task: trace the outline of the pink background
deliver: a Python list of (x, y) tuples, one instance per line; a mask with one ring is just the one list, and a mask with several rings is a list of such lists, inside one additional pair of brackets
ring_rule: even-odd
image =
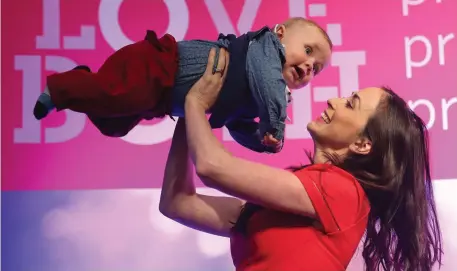
[[(294, 93), (294, 104), (290, 107), (292, 123), (287, 125), (285, 150), (277, 155), (262, 155), (253, 153), (232, 142), (219, 131), (214, 131), (236, 155), (281, 167), (307, 162), (303, 150), (311, 148), (312, 144), (305, 129), (306, 122), (324, 110), (326, 97), (346, 95), (356, 89), (374, 85), (389, 85), (407, 100), (427, 102), (434, 106), (436, 115), (430, 128), (432, 164), (436, 200), (444, 241), (444, 271), (457, 271), (456, 215), (457, 203), (457, 169), (455, 155), (457, 151), (457, 79), (457, 0), (428, 0), (416, 6), (409, 6), (409, 16), (403, 16), (402, 1), (330, 0), (326, 1), (290, 0), (124, 0), (117, 14), (115, 7), (119, 0), (3, 0), (1, 9), (2, 45), (1, 101), (2, 155), (2, 269), (18, 271), (169, 270), (232, 270), (228, 239), (210, 235), (187, 228), (167, 219), (158, 212), (160, 185), (174, 123), (168, 120), (144, 123), (123, 140), (101, 136), (83, 115), (67, 112), (53, 114), (41, 124), (32, 118), (32, 109), (36, 98), (43, 89), (47, 74), (72, 68), (75, 64), (87, 64), (96, 70), (106, 57), (130, 41), (117, 35), (117, 16), (122, 30), (131, 41), (142, 39), (146, 29), (153, 29), (162, 34), (168, 30), (179, 39), (214, 39), (219, 32), (242, 32), (281, 22), (290, 16), (304, 16), (314, 19), (329, 31), (336, 46), (331, 66), (308, 87)], [(406, 72), (405, 37), (410, 37), (423, 34), (430, 41), (430, 50), (420, 40), (412, 46), (411, 59), (419, 61), (432, 51), (426, 67), (414, 68), (410, 79)], [(359, 250), (347, 270), (362, 270), (363, 264)], [(443, 127), (442, 100), (454, 102), (448, 111), (447, 127)], [(438, 35), (450, 37), (440, 58)], [(430, 115), (425, 105), (415, 109), (428, 122)], [(201, 186), (198, 192), (216, 195), (221, 194)], [(175, 7), (169, 12), (166, 5)]]
[[(99, 14), (108, 14), (107, 10), (100, 8), (100, 1), (78, 1), (38, 0), (16, 1), (2, 1), (2, 141), (4, 157), (2, 164), (3, 175), (2, 185), (4, 190), (46, 189), (138, 188), (157, 187), (160, 183), (174, 123), (167, 120), (163, 129), (156, 125), (159, 121), (144, 123), (154, 130), (147, 133), (142, 127), (131, 134), (132, 139), (151, 141), (138, 145), (123, 140), (104, 137), (81, 115), (63, 112), (54, 114), (40, 123), (32, 119), (33, 102), (45, 85), (45, 76), (54, 71), (46, 71), (46, 66), (55, 66), (62, 70), (72, 68), (74, 64), (88, 64), (95, 70), (114, 50), (105, 39), (100, 26)], [(448, 110), (448, 130), (442, 128), (441, 99), (456, 99), (457, 39), (450, 40), (445, 47), (445, 65), (439, 65), (438, 35), (456, 34), (456, 19), (457, 1), (444, 1), (438, 4), (433, 1), (426, 1), (421, 5), (409, 7), (409, 16), (402, 16), (402, 1), (367, 1), (357, 0), (337, 1), (326, 1), (326, 16), (313, 18), (325, 28), (330, 24), (340, 24), (342, 44), (335, 46), (335, 55), (340, 54), (343, 62), (351, 64), (356, 59), (348, 55), (352, 52), (365, 54), (365, 64), (338, 69), (336, 61), (307, 88), (297, 92), (291, 110), (310, 110), (313, 116), (319, 115), (325, 104), (316, 98), (326, 94), (320, 87), (337, 86), (337, 95), (347, 94), (356, 89), (373, 85), (389, 85), (407, 100), (428, 99), (436, 108), (436, 119), (430, 130), (433, 178), (438, 179), (457, 178), (455, 159), (449, 158), (457, 152), (457, 103)], [(121, 4), (118, 15), (121, 28), (130, 40), (143, 39), (146, 29), (155, 29), (160, 35), (166, 32), (170, 20), (174, 26), (172, 32), (177, 38), (194, 39), (214, 39), (218, 33), (240, 28), (244, 31), (278, 23), (293, 15), (307, 16), (311, 9), (310, 5), (323, 3), (310, 1), (247, 1), (252, 6), (260, 5), (257, 11), (251, 7), (244, 8), (245, 18), (238, 23), (245, 2), (241, 0), (219, 1), (190, 0), (182, 7), (183, 1), (165, 1), (179, 7), (170, 14), (164, 1), (142, 0), (126, 0)], [(226, 145), (238, 155), (281, 167), (307, 162), (302, 149), (312, 147), (305, 127), (309, 116), (300, 111), (291, 114), (293, 121), (286, 132), (287, 141), (282, 154), (271, 156), (255, 154), (227, 140)], [(406, 78), (404, 38), (422, 34), (430, 40), (432, 47), (431, 59), (425, 67), (413, 69), (413, 78)], [(60, 20), (49, 24), (57, 32), (55, 48), (38, 48), (37, 37), (44, 34), (43, 15), (46, 11), (48, 19), (60, 13)], [(85, 41), (93, 39), (94, 49), (63, 49), (70, 36), (80, 36), (82, 24), (94, 30)], [(412, 59), (419, 60), (425, 56), (425, 45), (418, 41), (412, 48)], [(424, 105), (415, 110), (427, 121), (430, 115)], [(63, 59), (52, 62), (53, 56), (66, 57), (75, 62), (67, 64)], [(128, 44), (125, 40), (114, 38), (117, 47)], [(17, 66), (27, 67), (27, 77), (23, 83), (23, 73)], [(118, 0), (102, 4), (112, 9)], [(229, 23), (224, 25), (224, 8), (229, 17)], [(108, 31), (115, 32), (115, 25), (108, 22)], [(45, 5), (57, 4), (56, 9), (43, 9)], [(215, 11), (217, 3), (222, 3), (222, 11)], [(69, 117), (66, 128), (53, 129), (64, 124)], [(208, 3), (213, 11), (214, 21), (209, 11)], [(349, 85), (343, 86), (343, 80), (349, 81)], [(248, 23), (253, 17), (252, 28)], [(188, 11), (188, 25), (185, 19)]]

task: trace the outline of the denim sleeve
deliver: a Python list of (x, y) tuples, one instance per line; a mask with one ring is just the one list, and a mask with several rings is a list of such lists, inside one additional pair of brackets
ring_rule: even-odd
[(252, 118), (237, 118), (230, 121), (225, 124), (231, 135), (236, 142), (245, 147), (256, 152), (263, 153), (275, 153), (281, 151), (283, 144), (281, 144), (281, 150), (274, 150), (273, 148), (263, 145), (262, 142), (263, 137), (259, 131), (259, 124)]
[(277, 38), (274, 33), (268, 32), (251, 42), (248, 50), (246, 64), (247, 75), (250, 87), (259, 110), (260, 123), (259, 124), (260, 134), (263, 135), (268, 132), (274, 136), (277, 140), (282, 140), (284, 136), (285, 122), (287, 115), (287, 100), (285, 92), (286, 84), (282, 74), (282, 58), (284, 55), (284, 49)]

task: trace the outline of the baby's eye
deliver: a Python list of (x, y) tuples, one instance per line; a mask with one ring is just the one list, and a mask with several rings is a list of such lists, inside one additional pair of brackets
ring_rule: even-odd
[(312, 54), (313, 51), (311, 47), (307, 46), (306, 45), (305, 50), (306, 54), (308, 55)]

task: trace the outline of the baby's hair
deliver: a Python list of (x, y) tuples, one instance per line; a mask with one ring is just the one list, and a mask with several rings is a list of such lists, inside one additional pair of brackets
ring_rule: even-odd
[(333, 49), (333, 44), (329, 36), (325, 30), (318, 24), (314, 21), (300, 17), (291, 17), (282, 24), (287, 28), (298, 23), (303, 23), (303, 24), (312, 26), (317, 28), (322, 33), (329, 44), (331, 49)]

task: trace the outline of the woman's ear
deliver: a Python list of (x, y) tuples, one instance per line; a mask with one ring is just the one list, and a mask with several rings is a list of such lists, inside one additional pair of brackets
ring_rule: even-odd
[(355, 142), (350, 145), (349, 148), (351, 152), (363, 155), (365, 155), (369, 154), (371, 150), (372, 144), (371, 140), (368, 139), (364, 137), (360, 138)]

